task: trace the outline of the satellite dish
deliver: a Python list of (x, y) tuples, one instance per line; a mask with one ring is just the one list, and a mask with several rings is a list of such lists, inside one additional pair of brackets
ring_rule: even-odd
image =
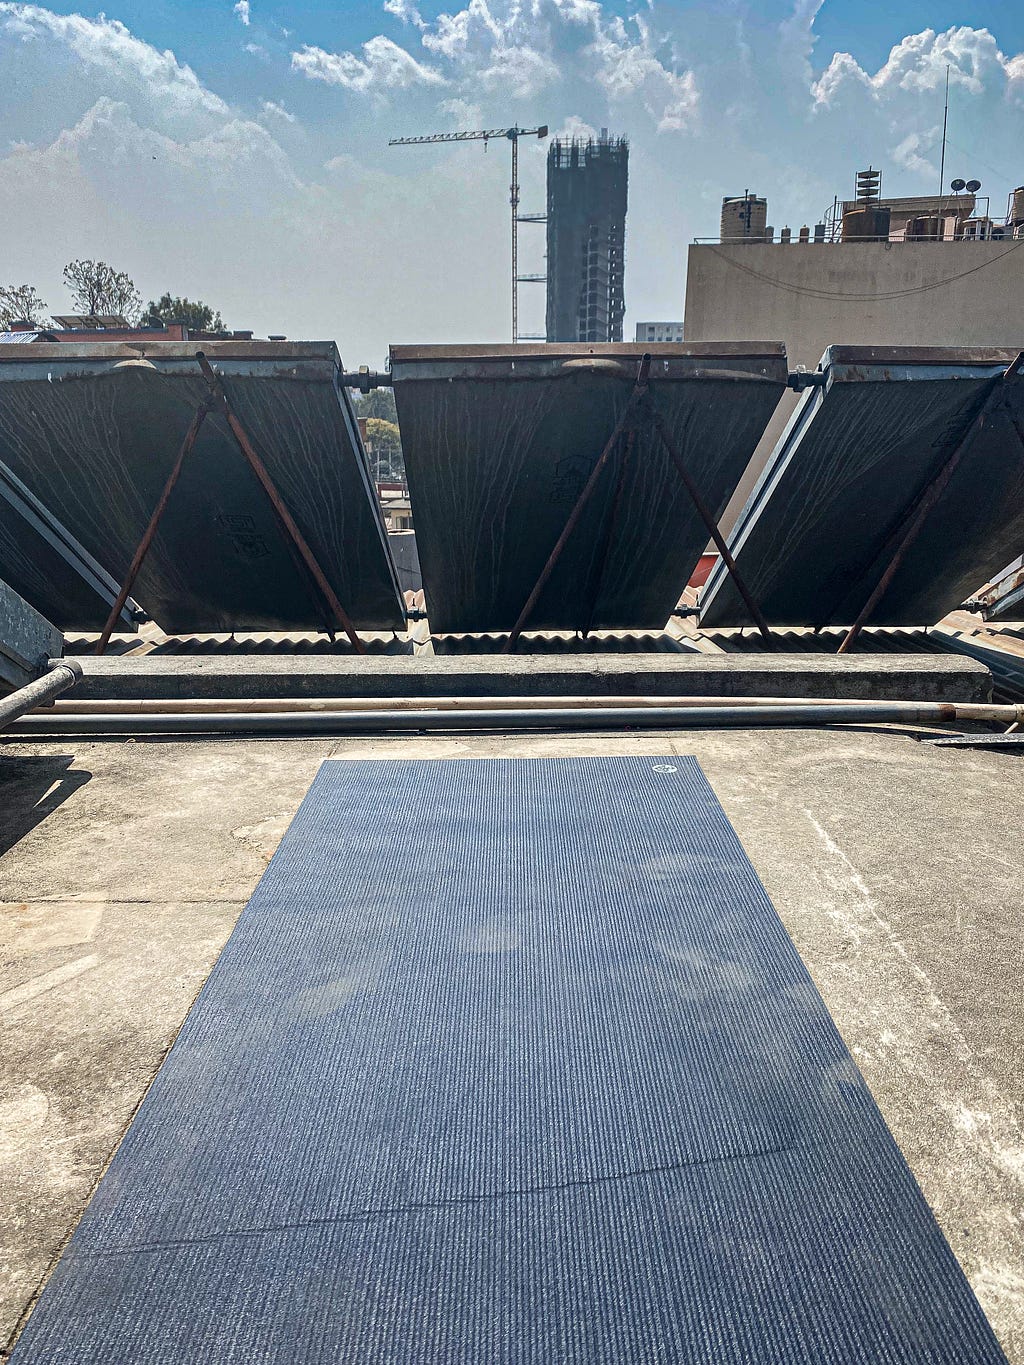
[(981, 180), (973, 179), (966, 182), (966, 188), (969, 193), (976, 193), (981, 187)]
[(966, 182), (961, 178), (956, 178), (951, 183), (950, 187), (953, 192), (958, 193), (962, 191), (966, 188)]

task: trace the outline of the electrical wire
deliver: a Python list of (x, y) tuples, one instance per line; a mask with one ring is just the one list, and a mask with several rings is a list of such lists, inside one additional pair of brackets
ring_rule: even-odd
[(872, 292), (854, 292), (822, 290), (783, 281), (767, 273), (756, 270), (724, 254), (714, 246), (708, 246), (711, 251), (736, 269), (786, 292), (822, 299), (841, 299), (865, 302), (869, 301), (898, 299), (945, 287), (995, 264), (1024, 245), (1024, 239), (1019, 239), (1005, 251), (994, 257), (958, 274), (930, 283), (899, 290)]

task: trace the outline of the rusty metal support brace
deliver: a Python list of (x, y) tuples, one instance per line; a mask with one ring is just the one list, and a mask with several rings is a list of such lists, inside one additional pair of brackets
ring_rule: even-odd
[(696, 510), (716, 547), (750, 615), (770, 650), (774, 650), (775, 644), (767, 623), (745, 583), (724, 538), (692, 479), (679, 452), (669, 434), (661, 413), (652, 405), (653, 420), (664, 447), (671, 458)]
[(196, 357), (209, 388), (212, 402), (225, 418), (242, 454), (263, 488), (284, 530), (296, 549), (338, 625), (344, 630), (357, 654), (365, 655), (367, 651), (314, 554), (282, 499), (270, 475), (249, 439), (248, 435), (230, 405), (221, 380), (212, 367), (203, 352), (197, 352)]
[(185, 461), (194, 447), (203, 424), (213, 405), (211, 399), (206, 399), (197, 409), (181, 446), (177, 457), (153, 513), (133, 556), (127, 574), (106, 622), (95, 650), (96, 655), (104, 655), (116, 624), (134, 585), (136, 577), (149, 550), (174, 488), (178, 481)]
[(572, 511), (559, 537), (502, 650), (506, 654), (511, 654), (562, 554), (567, 543), (595, 489), (603, 470), (623, 433), (631, 423), (636, 409), (647, 393), (651, 356), (645, 353), (641, 360), (634, 388)]
[(593, 622), (601, 592), (603, 588), (607, 563), (614, 531), (629, 469), (632, 462), (636, 440), (636, 426), (631, 424), (625, 433), (626, 446), (621, 458), (612, 502), (598, 554), (596, 569), (593, 575), (594, 586), (590, 594), (590, 607), (586, 626), (582, 632), (583, 639), (587, 639), (593, 628)]
[(915, 511), (906, 525), (888, 565), (854, 623), (850, 628), (838, 649), (837, 654), (844, 654), (850, 651), (877, 605), (890, 585), (906, 554), (916, 540), (929, 514), (945, 490), (966, 452), (985, 423), (997, 396), (1001, 396), (1003, 384), (1016, 374), (1024, 362), (1023, 351), (995, 382), (992, 389), (962, 438), (939, 472), (921, 494)]

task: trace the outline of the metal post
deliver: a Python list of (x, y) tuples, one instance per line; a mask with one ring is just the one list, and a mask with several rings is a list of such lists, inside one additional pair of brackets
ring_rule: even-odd
[(247, 433), (230, 406), (220, 378), (215, 372), (204, 354), (198, 351), (196, 357), (210, 390), (212, 401), (225, 418), (241, 452), (262, 486), (280, 522), (317, 586), (335, 619), (347, 635), (356, 653), (365, 655), (367, 651), (312, 551), (283, 501), (270, 475), (249, 439)]
[(518, 343), (518, 215), (520, 192), (518, 180), (518, 129), (511, 129), (509, 135), (511, 142), (511, 190), (510, 194), (511, 210), (511, 279), (512, 301), (512, 344)]
[(774, 641), (766, 621), (739, 573), (734, 559), (715, 521), (687, 470), (681, 456), (670, 436), (661, 413), (652, 404), (652, 416), (658, 432), (697, 511), (717, 549), (749, 613), (769, 648), (774, 650)]
[(900, 538), (890, 561), (864, 606), (839, 647), (837, 654), (844, 654), (850, 651), (877, 605), (890, 585), (906, 554), (916, 540), (929, 514), (947, 487), (963, 456), (986, 421), (996, 395), (1002, 392), (1002, 386), (1024, 363), (1023, 351), (994, 383), (981, 408), (971, 423), (967, 431), (939, 472), (921, 495), (916, 509)]
[(502, 651), (507, 654), (512, 652), (536, 605), (586, 505), (593, 493), (601, 474), (621, 436), (632, 420), (634, 412), (647, 392), (651, 354), (643, 354), (634, 389), (609, 439), (601, 453), (543, 569), (518, 618)]
[(196, 411), (160, 497), (132, 559), (124, 581), (105, 624), (95, 651), (98, 656), (104, 654), (115, 626), (134, 585), (138, 573), (151, 545), (174, 488), (179, 478), (185, 461), (195, 445), (204, 421), (213, 406), (208, 399)]

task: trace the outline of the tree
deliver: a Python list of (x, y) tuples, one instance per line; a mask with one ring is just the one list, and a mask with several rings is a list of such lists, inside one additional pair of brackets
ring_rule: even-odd
[(373, 418), (397, 425), (398, 419), (393, 389), (385, 387), (370, 390), (366, 395), (360, 395), (355, 404), (356, 413), (359, 418)]
[(92, 318), (103, 316), (122, 316), (132, 323), (141, 311), (141, 296), (131, 278), (124, 272), (118, 272), (105, 262), (89, 260), (76, 260), (69, 263), (63, 270), (64, 282), (71, 292), (74, 307), (79, 313)]
[(371, 417), (366, 420), (365, 448), (376, 477), (405, 481), (405, 472), (399, 428), (395, 423), (378, 418)]
[(157, 301), (151, 301), (142, 320), (142, 325), (157, 325), (161, 323), (182, 322), (192, 331), (224, 331), (225, 327), (220, 313), (215, 311), (208, 305), (199, 300), (193, 301), (185, 297), (172, 297), (168, 291)]
[(44, 326), (47, 307), (34, 288), (28, 285), (0, 286), (0, 329), (8, 329), (13, 322), (26, 321), (38, 327)]

